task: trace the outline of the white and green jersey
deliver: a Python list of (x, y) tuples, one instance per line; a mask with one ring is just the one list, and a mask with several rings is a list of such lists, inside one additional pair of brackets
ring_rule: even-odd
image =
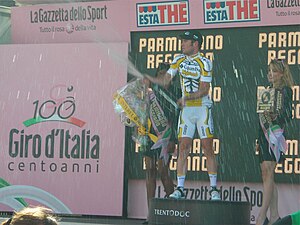
[[(199, 53), (193, 56), (188, 56), (181, 54), (174, 58), (172, 63), (168, 72), (173, 78), (176, 74), (180, 74), (180, 81), (181, 85), (182, 97), (187, 96), (198, 91), (200, 87), (200, 82), (205, 82), (212, 83), (212, 62), (207, 58)], [(206, 95), (201, 98), (192, 100), (187, 100), (185, 103), (186, 106), (212, 106), (212, 101), (209, 95)]]

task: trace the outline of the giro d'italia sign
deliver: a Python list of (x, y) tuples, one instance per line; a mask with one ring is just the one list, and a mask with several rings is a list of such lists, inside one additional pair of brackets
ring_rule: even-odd
[[(2, 160), (0, 167), (0, 207), (2, 211), (11, 210), (17, 210), (24, 206), (32, 204), (43, 204), (53, 209), (57, 213), (68, 214), (111, 215), (122, 216), (123, 186), (123, 174), (124, 154), (117, 149), (124, 149), (123, 139), (125, 134), (125, 128), (120, 124), (117, 116), (113, 117), (114, 112), (111, 100), (114, 91), (126, 82), (127, 70), (126, 64), (121, 64), (108, 57), (108, 49), (121, 57), (127, 58), (127, 44), (119, 44), (101, 46), (96, 44), (40, 45), (13, 45), (1, 46), (0, 56), (1, 80), (1, 94), (0, 101), (1, 107), (0, 156)], [(113, 177), (108, 171), (115, 171)], [(98, 178), (106, 180), (105, 184)], [(110, 141), (112, 133), (114, 141)], [(111, 189), (115, 184), (117, 189)], [(18, 81), (21, 76), (23, 81)], [(110, 70), (113, 66), (114, 72)], [(89, 61), (84, 61), (91, 57)]]

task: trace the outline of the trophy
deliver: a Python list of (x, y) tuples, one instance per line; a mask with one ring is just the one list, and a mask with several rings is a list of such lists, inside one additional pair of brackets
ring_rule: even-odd
[(283, 96), (282, 92), (280, 89), (270, 88), (267, 89), (263, 88), (264, 89), (258, 89), (257, 108), (257, 113), (262, 113), (265, 111), (271, 112), (272, 113), (276, 113), (282, 109), (283, 99), (282, 100)]

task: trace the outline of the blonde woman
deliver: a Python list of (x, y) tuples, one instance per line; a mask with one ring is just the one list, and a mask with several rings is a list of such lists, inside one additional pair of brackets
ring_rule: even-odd
[(52, 211), (50, 209), (43, 207), (27, 207), (18, 212), (15, 212), (13, 216), (9, 219), (2, 223), (1, 225), (59, 225), (59, 224), (56, 218), (52, 215)]
[[(283, 156), (287, 149), (284, 134), (284, 129), (286, 124), (292, 117), (292, 93), (293, 79), (288, 65), (284, 60), (272, 59), (268, 67), (268, 80), (270, 84), (270, 88), (274, 88), (281, 91), (283, 98), (283, 106), (280, 110), (273, 112), (266, 111), (259, 114), (260, 125), (259, 128), (257, 149), (259, 152), (260, 163), (263, 183), (263, 200), (261, 209), (257, 218), (256, 225), (270, 225), (279, 219), (278, 204), (278, 194), (275, 182), (274, 181), (274, 171), (277, 163), (283, 161)], [(266, 216), (269, 209), (270, 213), (269, 218)]]

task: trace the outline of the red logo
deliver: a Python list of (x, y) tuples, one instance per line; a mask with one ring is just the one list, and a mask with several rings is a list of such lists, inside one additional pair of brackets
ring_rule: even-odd
[(137, 27), (155, 26), (176, 25), (189, 24), (189, 11), (188, 0), (184, 1), (178, 1), (154, 3), (143, 3), (137, 4)]
[(205, 23), (218, 23), (235, 22), (258, 21), (260, 20), (260, 0), (222, 0), (224, 1), (216, 0), (204, 0)]

